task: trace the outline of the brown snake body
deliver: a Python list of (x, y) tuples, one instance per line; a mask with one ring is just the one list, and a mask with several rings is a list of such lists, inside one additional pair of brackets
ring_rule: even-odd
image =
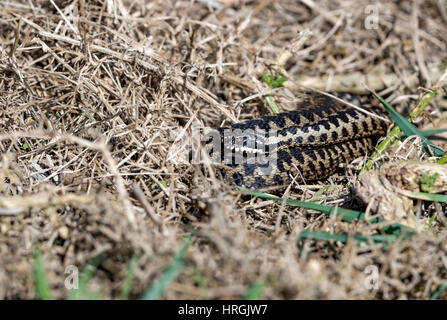
[[(373, 150), (378, 139), (386, 133), (387, 127), (383, 120), (363, 113), (332, 98), (319, 94), (310, 95), (302, 104), (303, 107), (295, 111), (283, 113), (254, 120), (249, 120), (226, 127), (218, 129), (220, 140), (223, 144), (223, 152), (218, 153), (211, 151), (210, 155), (216, 157), (222, 165), (224, 178), (233, 185), (256, 189), (274, 186), (281, 186), (289, 184), (294, 177), (299, 182), (323, 179), (336, 171), (342, 163), (349, 163), (353, 160), (369, 153)], [(367, 103), (357, 98), (348, 97), (353, 102), (362, 107)]]

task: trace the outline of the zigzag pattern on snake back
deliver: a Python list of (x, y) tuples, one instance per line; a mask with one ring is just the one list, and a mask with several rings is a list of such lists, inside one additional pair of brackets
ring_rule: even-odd
[[(226, 127), (217, 129), (223, 152), (217, 152), (210, 148), (212, 140), (207, 142), (209, 154), (220, 162), (224, 178), (233, 185), (256, 189), (274, 186), (283, 186), (289, 184), (294, 176), (299, 182), (323, 179), (338, 170), (341, 163), (349, 163), (356, 158), (366, 155), (373, 150), (378, 139), (386, 133), (387, 127), (385, 121), (366, 114), (325, 95), (319, 94), (311, 94), (300, 104), (301, 108), (295, 111), (287, 112), (254, 120), (249, 120)], [(361, 107), (370, 107), (367, 101), (343, 93), (340, 98), (347, 99)]]

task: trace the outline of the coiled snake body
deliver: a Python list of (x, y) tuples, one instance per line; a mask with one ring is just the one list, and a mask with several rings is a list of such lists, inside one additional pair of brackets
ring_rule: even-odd
[[(218, 129), (220, 141), (223, 145), (222, 152), (210, 151), (210, 155), (216, 157), (222, 165), (224, 178), (234, 185), (257, 189), (266, 187), (287, 185), (294, 176), (298, 182), (324, 179), (336, 171), (342, 163), (349, 163), (356, 158), (366, 155), (373, 150), (378, 139), (386, 133), (387, 127), (384, 121), (366, 114), (325, 95), (312, 94), (302, 103), (303, 107), (295, 111), (282, 113), (276, 115), (234, 124), (229, 127)], [(368, 103), (360, 98), (344, 95), (356, 104), (363, 107)]]

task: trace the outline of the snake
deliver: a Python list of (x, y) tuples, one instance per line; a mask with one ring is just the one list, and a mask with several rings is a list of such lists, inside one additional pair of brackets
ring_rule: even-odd
[[(294, 180), (298, 182), (318, 181), (326, 178), (339, 170), (342, 164), (347, 164), (360, 157), (367, 155), (374, 150), (377, 142), (387, 131), (387, 125), (382, 117), (376, 117), (372, 112), (365, 113), (330, 96), (318, 93), (307, 95), (299, 104), (295, 110), (266, 116), (260, 119), (252, 119), (217, 128), (205, 138), (208, 154), (219, 166), (223, 179), (232, 185), (253, 189), (259, 189), (270, 187), (287, 186)], [(372, 107), (368, 99), (349, 94), (337, 93), (338, 98), (347, 100), (363, 109)]]

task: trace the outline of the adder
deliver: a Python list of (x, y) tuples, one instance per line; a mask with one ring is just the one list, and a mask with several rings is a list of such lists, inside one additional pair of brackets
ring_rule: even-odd
[[(356, 158), (363, 156), (372, 152), (379, 138), (385, 135), (387, 128), (386, 122), (381, 118), (366, 114), (331, 97), (321, 94), (311, 94), (297, 106), (297, 110), (264, 117), (260, 119), (249, 120), (226, 127), (217, 128), (219, 144), (224, 146), (219, 150), (215, 150), (215, 140), (209, 139), (206, 144), (210, 155), (220, 164), (224, 178), (232, 185), (255, 189), (276, 186), (283, 186), (289, 184), (294, 177), (299, 181), (309, 181), (318, 180), (328, 177), (340, 168), (340, 164), (352, 162)], [(339, 94), (341, 98), (348, 99), (356, 105), (367, 109), (371, 107), (368, 100), (346, 94)]]

